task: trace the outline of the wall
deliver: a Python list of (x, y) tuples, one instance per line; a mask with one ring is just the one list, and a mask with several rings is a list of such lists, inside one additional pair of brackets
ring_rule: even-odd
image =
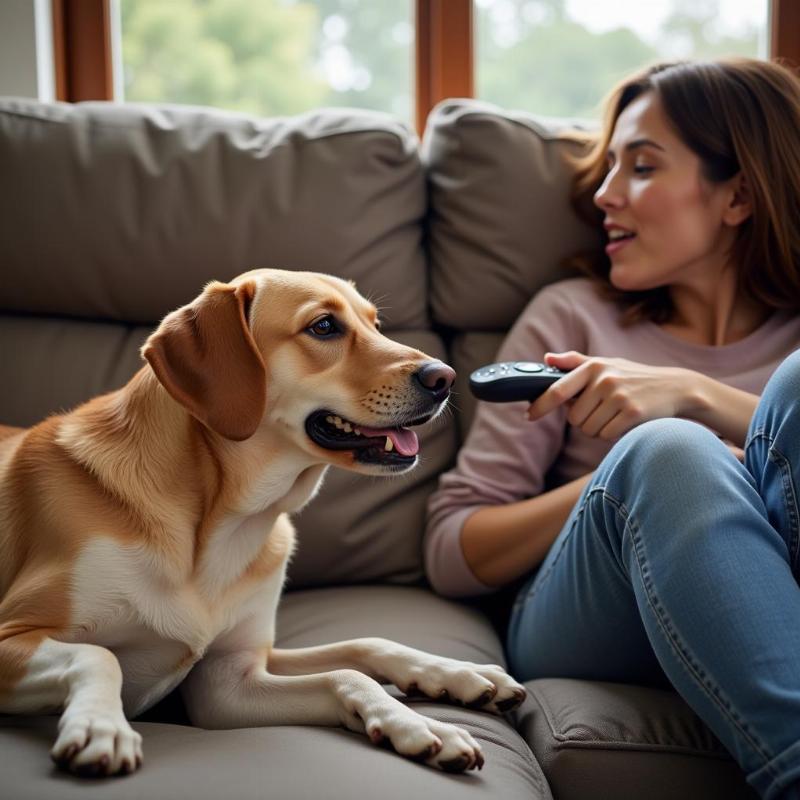
[(53, 101), (55, 83), (53, 61), (51, 8), (49, 0), (1, 0), (0, 5), (0, 95), (11, 95), (37, 98), (47, 101)]

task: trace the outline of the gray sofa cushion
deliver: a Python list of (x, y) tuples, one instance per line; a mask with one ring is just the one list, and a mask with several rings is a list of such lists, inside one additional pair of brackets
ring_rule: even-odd
[(502, 644), (485, 614), (473, 606), (443, 598), (424, 588), (371, 585), (297, 591), (283, 596), (278, 612), (276, 646), (289, 648), (302, 647), (367, 636), (380, 636), (442, 656), (483, 663), (506, 664)]
[(467, 331), (453, 335), (450, 347), (450, 362), (457, 373), (455, 388), (454, 403), (458, 410), (457, 419), (461, 443), (465, 440), (475, 414), (477, 402), (469, 390), (469, 374), (479, 367), (494, 361), (506, 335), (498, 332)]
[(351, 800), (355, 798), (463, 800), (552, 800), (552, 795), (521, 738), (511, 742), (482, 721), (472, 724), (469, 712), (455, 708), (441, 718), (466, 727), (480, 742), (487, 762), (482, 771), (454, 776), (405, 759), (383, 748), (374, 747), (366, 738), (342, 729), (293, 726), (212, 731), (162, 723), (137, 722), (132, 725), (144, 738), (144, 766), (134, 775), (108, 779), (77, 778), (58, 771), (47, 756), (56, 736), (57, 717), (12, 718), (0, 716), (0, 796), (9, 800), (83, 800), (96, 796), (106, 800), (305, 800)]
[(570, 172), (564, 157), (580, 150), (565, 137), (567, 125), (520, 112), (507, 111), (477, 100), (445, 100), (430, 114), (422, 144), (422, 158), (427, 170), (431, 203), (429, 218), (429, 247), (432, 315), (436, 321), (460, 330), (507, 330), (536, 291), (545, 284), (567, 276), (560, 263), (563, 258), (599, 242), (599, 234), (577, 219), (569, 204)]
[(330, 108), (296, 117), (265, 119), (207, 109), (108, 103), (50, 104), (0, 97), (0, 257), (4, 279), (0, 289), (0, 310), (155, 323), (167, 312), (193, 299), (210, 279), (224, 280), (258, 266), (328, 272), (355, 280), (362, 292), (386, 299), (385, 324), (394, 329), (427, 327), (427, 293), (421, 222), (425, 211), (425, 183), (413, 131), (387, 114)]
[(6, 387), (6, 391), (0, 392), (0, 423), (22, 427), (32, 426), (51, 414), (67, 411), (91, 398), (118, 388), (125, 384), (144, 363), (138, 350), (152, 331), (152, 326), (137, 326), (120, 323), (0, 313), (0, 386)]
[(744, 775), (710, 731), (675, 692), (620, 684), (553, 678), (528, 682), (529, 697), (517, 713), (519, 729), (531, 746), (550, 783), (554, 796), (578, 800), (594, 800), (599, 797), (612, 797), (616, 800), (672, 800), (676, 798), (702, 798), (706, 800), (755, 800), (758, 795), (746, 784)]

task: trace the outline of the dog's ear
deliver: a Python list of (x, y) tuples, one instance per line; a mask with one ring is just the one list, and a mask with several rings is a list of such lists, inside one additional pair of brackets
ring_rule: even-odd
[(256, 289), (254, 281), (235, 286), (212, 281), (194, 302), (167, 315), (142, 348), (142, 355), (149, 362), (159, 381), (171, 396), (208, 427), (228, 439), (241, 441), (253, 435), (263, 416), (266, 400), (266, 373), (264, 363), (248, 326), (247, 315)]

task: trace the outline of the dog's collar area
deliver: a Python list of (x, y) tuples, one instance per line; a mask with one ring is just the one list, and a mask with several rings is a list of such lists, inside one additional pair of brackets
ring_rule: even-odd
[[(392, 465), (410, 465), (416, 460), (419, 446), (416, 434), (403, 426), (398, 426), (383, 428), (373, 428), (345, 419), (331, 411), (322, 410), (309, 415), (305, 425), (307, 434), (318, 445), (326, 449), (340, 451), (353, 451), (358, 462)], [(414, 419), (411, 424), (419, 424), (428, 418)]]

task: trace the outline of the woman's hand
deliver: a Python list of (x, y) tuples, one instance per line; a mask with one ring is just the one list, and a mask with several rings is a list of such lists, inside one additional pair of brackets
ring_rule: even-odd
[(590, 357), (574, 351), (545, 355), (545, 363), (571, 373), (555, 383), (528, 408), (529, 419), (535, 420), (566, 403), (568, 407), (567, 419), (570, 424), (589, 436), (612, 441), (637, 425), (651, 419), (680, 416), (685, 411), (694, 373), (686, 369), (649, 366), (619, 358), (602, 358)]

